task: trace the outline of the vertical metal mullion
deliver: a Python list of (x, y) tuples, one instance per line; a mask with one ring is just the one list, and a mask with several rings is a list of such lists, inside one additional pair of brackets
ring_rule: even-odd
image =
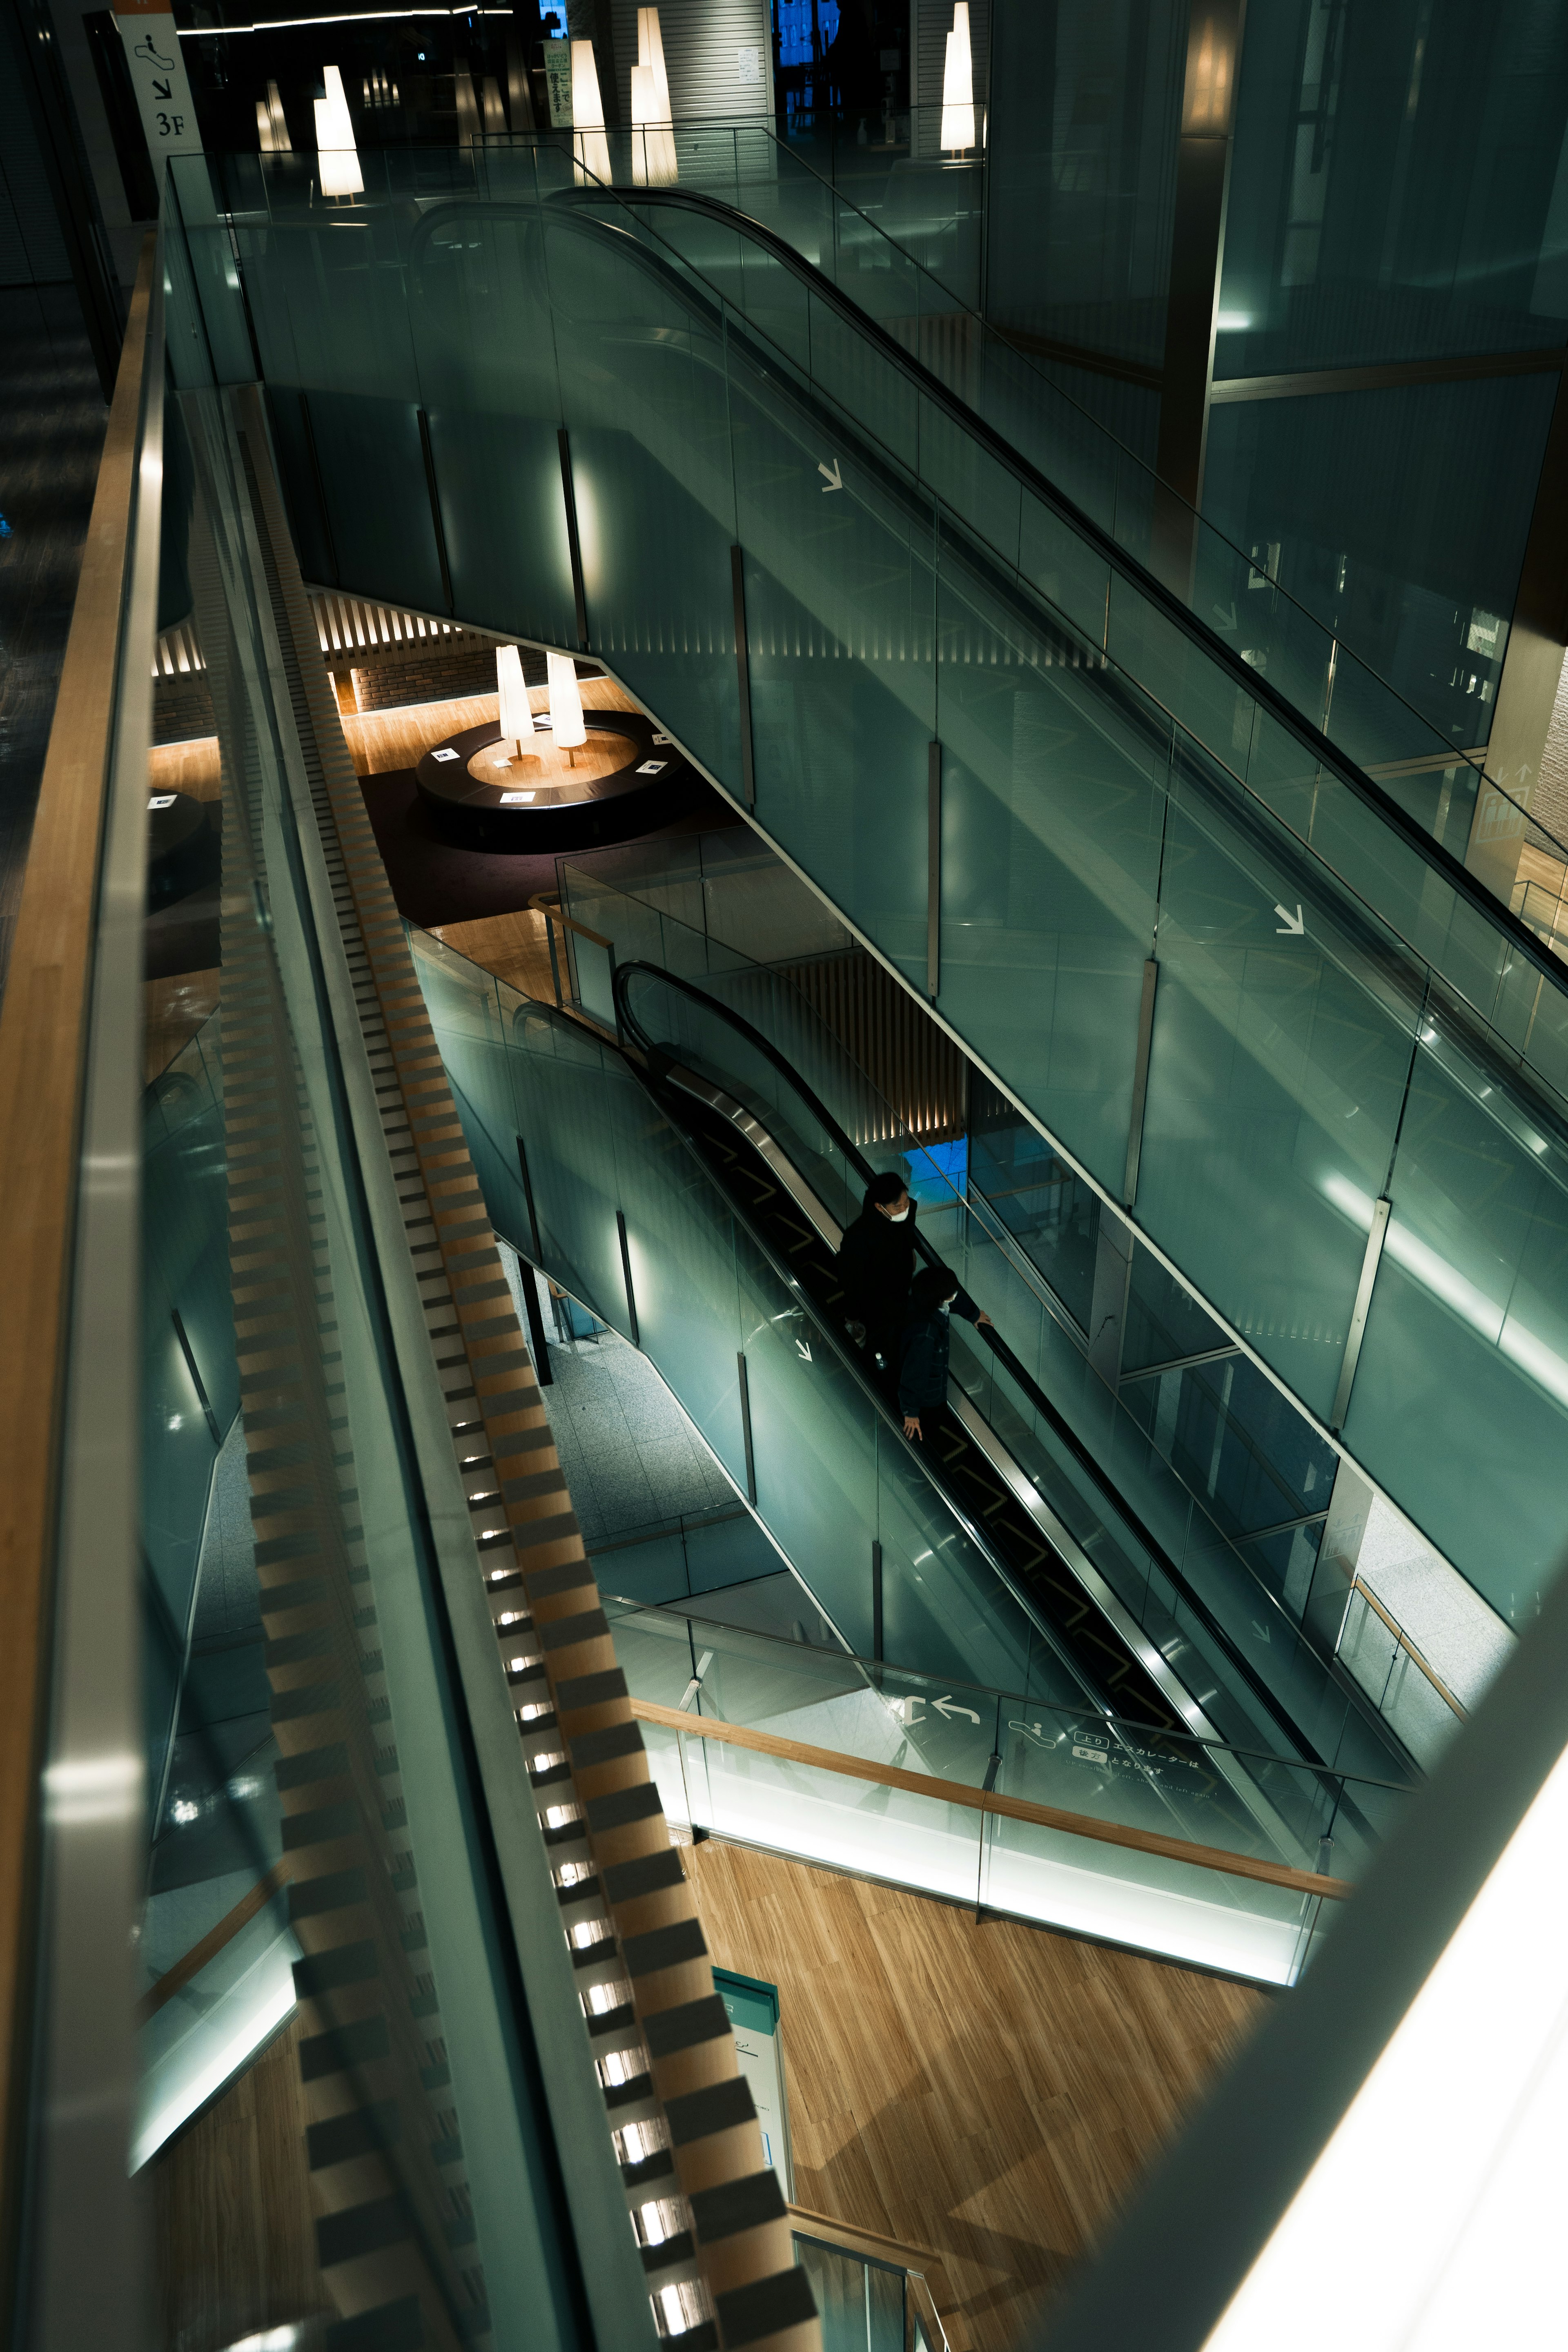
[(743, 795), (747, 808), (754, 811), (756, 799), (742, 550), (738, 543), (731, 547), (731, 562), (740, 720), (740, 735)]
[(1330, 1418), (1331, 1431), (1339, 1433), (1346, 1416), (1391, 1210), (1391, 1200), (1385, 1196), (1375, 1202), (1340, 1373), (1340, 1377)]
[(754, 1507), (757, 1500), (757, 1492), (747, 1362), (743, 1349), (737, 1353), (738, 1378), (745, 1470), (745, 1490), (747, 1502)]
[(1143, 967), (1123, 1192), (1124, 1206), (1131, 1211), (1135, 1202), (1141, 1159), (1158, 971), (1156, 961), (1149, 959)]
[(941, 856), (942, 836), (942, 743), (933, 738), (928, 750), (928, 899), (927, 920), (927, 995), (933, 1001), (938, 997), (940, 980)]
[(630, 1261), (627, 1232), (624, 1212), (616, 1211), (616, 1223), (632, 1345), (640, 1348), (640, 1335)]
[(587, 651), (589, 643), (584, 578), (582, 559), (572, 459), (567, 428), (563, 426), (558, 429), (558, 445), (575, 609), (575, 619), (579, 650)]
[(884, 1603), (883, 1549), (879, 1539), (873, 1539), (871, 1549), (872, 1658), (879, 1664), (884, 1654)]
[(417, 415), (426, 481), (444, 596), (448, 615), (456, 612), (427, 414), (421, 405)]

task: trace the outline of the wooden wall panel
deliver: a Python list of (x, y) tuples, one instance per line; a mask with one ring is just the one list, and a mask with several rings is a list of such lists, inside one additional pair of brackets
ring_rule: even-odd
[(151, 2168), (156, 2272), (158, 2352), (212, 2352), (263, 2330), (335, 2312), (318, 2269), (304, 2151), (306, 2119), (298, 2054), (300, 2026), (297, 2013), (230, 2088), (163, 2149)]
[(713, 1962), (778, 1985), (797, 2204), (942, 2254), (975, 2352), (1009, 2352), (1023, 2342), (1074, 2264), (1092, 2247), (1145, 2166), (1277, 1995), (1139, 1956), (970, 1911), (709, 1838), (685, 1856)]

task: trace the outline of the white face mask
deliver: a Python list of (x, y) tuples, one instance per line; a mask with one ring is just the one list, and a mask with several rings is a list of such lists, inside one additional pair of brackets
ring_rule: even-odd
[(900, 1223), (906, 1221), (912, 1213), (912, 1203), (906, 1200), (904, 1207), (897, 1212), (887, 1212), (889, 1221), (895, 1223)]
[(942, 1303), (939, 1311), (945, 1316), (951, 1315), (952, 1301), (948, 1300)]

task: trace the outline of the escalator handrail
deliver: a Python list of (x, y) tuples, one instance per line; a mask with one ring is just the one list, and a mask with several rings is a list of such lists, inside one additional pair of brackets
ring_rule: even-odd
[[(577, 210), (609, 197), (627, 209), (657, 205), (704, 214), (744, 231), (913, 382), (919, 391), (1091, 544), (1101, 560), (1128, 577), (1142, 593), (1243, 692), (1270, 713), (1319, 763), (1327, 767), (1556, 989), (1568, 995), (1568, 970), (1535, 933), (1371, 777), (1136, 557), (1117, 544), (1109, 532), (953, 393), (930, 370), (774, 230), (722, 201), (696, 189), (598, 187), (562, 189), (544, 202)], [(523, 201), (464, 197), (431, 207), (417, 222), (410, 241), (411, 262), (441, 220), (457, 211), (537, 218), (542, 207)], [(621, 238), (690, 296), (690, 278), (615, 222), (599, 219), (595, 225)], [(1261, 796), (1205, 743), (1203, 750), (1254, 800)], [(1448, 988), (1457, 987), (1412, 940), (1408, 950)], [(1311, 853), (1355, 898), (1363, 895), (1316, 850)], [(1482, 767), (1478, 773), (1512, 807), (1520, 805)], [(1167, 709), (1146, 683), (1134, 679), (1139, 691), (1162, 709)], [(1464, 753), (1454, 751), (1451, 764), (1476, 767)], [(1166, 710), (1175, 726), (1189, 732), (1178, 711)], [(1551, 1088), (1551, 1079), (1531, 1071), (1536, 1084)], [(1027, 583), (1044, 604), (1050, 599)], [(1370, 900), (1380, 921), (1389, 920)], [(762, 331), (739, 312), (752, 332)], [(1472, 1007), (1490, 1027), (1489, 1016)], [(1291, 830), (1272, 808), (1276, 821)], [(1431, 723), (1413, 713), (1424, 728)]]
[[(1137, 1512), (1111, 1491), (1092, 1454), (994, 1327), (977, 1327), (1001, 1364), (1105, 1501), (1112, 1525), (1119, 1521), (1141, 1545), (1213, 1639), (1258, 1700), (1310, 1752), (1312, 1745), (1282, 1710), (1282, 1702), (1264, 1685), (1200, 1595), (1195, 1592)], [(673, 988), (721, 1018), (770, 1062), (797, 1094), (865, 1183), (877, 1172), (809, 1086), (772, 1043), (742, 1017), (688, 981), (641, 960), (616, 964), (611, 980), (616, 1004), (624, 1024), (645, 1055), (668, 1059), (668, 1049), (650, 1037), (630, 1008), (625, 982), (637, 972)], [(1305, 1639), (1276, 1599), (1253, 1577), (1259, 1601), (1272, 1603), (1294, 1639)], [(917, 1220), (914, 1242), (930, 1265), (944, 1264), (921, 1231)]]

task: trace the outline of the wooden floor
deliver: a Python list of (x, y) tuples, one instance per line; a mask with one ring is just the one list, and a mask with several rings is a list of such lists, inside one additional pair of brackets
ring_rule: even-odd
[(1276, 1996), (1128, 1954), (973, 1913), (710, 1839), (683, 1853), (713, 1961), (778, 1986), (797, 2203), (943, 2255), (975, 2352), (1012, 2352), (1203, 2087)]
[(305, 2154), (306, 2116), (300, 2083), (297, 2020), (289, 2023), (224, 2095), (155, 2159), (152, 2170), (159, 2326), (153, 2336), (162, 2352), (209, 2352), (333, 2309), (317, 2264)]
[(527, 909), (519, 912), (437, 927), (434, 934), (477, 964), (496, 974), (524, 993), (546, 1003), (555, 1002), (544, 916)]
[[(356, 772), (363, 776), (413, 769), (426, 750), (452, 734), (499, 719), (499, 696), (492, 694), (408, 706), (374, 713), (343, 713), (342, 724)], [(580, 682), (581, 700), (586, 709), (629, 709), (636, 707), (613, 679), (584, 677)], [(548, 709), (548, 691), (542, 687), (529, 689), (530, 707), (536, 711)]]

